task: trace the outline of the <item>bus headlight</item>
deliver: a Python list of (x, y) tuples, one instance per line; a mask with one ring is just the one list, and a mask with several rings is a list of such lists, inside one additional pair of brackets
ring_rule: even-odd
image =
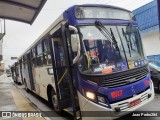
[(90, 91), (86, 91), (84, 92), (86, 97), (87, 98), (92, 101), (99, 104), (100, 105), (102, 105), (110, 108), (110, 107), (106, 99), (104, 99), (106, 98), (100, 95), (97, 95), (94, 93)]
[(95, 100), (96, 97), (94, 93), (89, 91), (87, 91), (86, 94), (86, 96), (88, 99)]

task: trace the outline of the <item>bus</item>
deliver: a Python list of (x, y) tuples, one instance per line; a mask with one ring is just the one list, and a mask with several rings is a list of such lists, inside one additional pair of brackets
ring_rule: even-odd
[(14, 62), (11, 66), (11, 70), (12, 76), (13, 81), (16, 83), (16, 75), (15, 68), (15, 64)]
[(12, 64), (11, 67), (11, 72), (13, 81), (18, 84), (23, 84), (23, 80), (21, 76), (23, 74), (19, 73), (21, 72), (20, 68), (21, 70), (20, 64), (21, 66), (20, 62), (16, 62)]
[[(88, 119), (88, 117), (92, 117), (96, 119), (96, 115), (91, 113), (93, 112), (101, 111), (105, 113), (104, 119), (108, 118), (109, 119), (120, 117), (145, 105), (154, 99), (154, 90), (148, 66), (148, 61), (144, 55), (142, 42), (137, 23), (132, 12), (118, 7), (105, 5), (91, 4), (85, 4), (83, 5), (76, 5), (72, 6), (63, 12), (35, 41), (18, 59), (21, 69), (20, 68), (21, 77), (27, 91), (29, 90), (50, 102), (56, 112), (66, 111), (73, 115), (75, 119)], [(84, 113), (90, 113), (92, 114), (87, 114)]]
[(12, 77), (11, 70), (10, 69), (6, 69), (5, 72), (7, 76), (8, 77)]

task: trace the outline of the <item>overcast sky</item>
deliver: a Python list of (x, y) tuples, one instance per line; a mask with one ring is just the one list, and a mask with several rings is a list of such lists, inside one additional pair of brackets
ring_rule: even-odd
[(66, 9), (71, 6), (75, 4), (90, 4), (88, 3), (106, 4), (118, 6), (132, 11), (133, 10), (149, 2), (154, 1), (152, 0), (59, 0), (55, 2), (55, 0), (47, 0), (47, 1), (40, 13), (32, 25), (31, 25), (24, 23), (8, 20), (6, 20), (6, 34), (3, 40), (3, 62), (5, 62), (5, 66), (8, 67), (8, 65), (11, 65), (14, 61), (9, 58), (12, 57), (17, 57), (21, 55), (36, 39), (39, 35), (45, 31), (50, 24)]

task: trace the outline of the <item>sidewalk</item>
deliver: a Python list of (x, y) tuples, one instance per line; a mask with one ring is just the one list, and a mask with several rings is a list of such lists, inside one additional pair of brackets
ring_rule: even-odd
[[(29, 102), (14, 85), (14, 83), (11, 77), (7, 77), (6, 75), (1, 75), (0, 78), (0, 110), (1, 112), (5, 111), (31, 111), (36, 112), (37, 110), (33, 107), (32, 103)], [(23, 118), (21, 117), (16, 117), (12, 118), (7, 118), (7, 120), (46, 120), (42, 117), (27, 117), (29, 118), (25, 117)], [(0, 120), (5, 118), (3, 118), (1, 116)], [(0, 113), (0, 115), (1, 114), (3, 113)]]

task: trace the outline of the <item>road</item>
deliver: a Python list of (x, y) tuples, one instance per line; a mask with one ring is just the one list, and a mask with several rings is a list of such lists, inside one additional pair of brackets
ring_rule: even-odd
[[(0, 102), (0, 111), (31, 111), (41, 111), (43, 115), (43, 119), (50, 120), (69, 120), (72, 118), (67, 118), (65, 117), (66, 115), (69, 116), (68, 114), (64, 112), (60, 115), (54, 112), (54, 111), (50, 105), (49, 106), (48, 102), (41, 98), (37, 96), (33, 93), (31, 92), (27, 93), (25, 90), (23, 85), (18, 85), (14, 83), (11, 77), (6, 77), (6, 75), (2, 75), (1, 77), (0, 75), (0, 101), (4, 101), (2, 102)], [(137, 110), (138, 111), (160, 111), (160, 94), (156, 93), (155, 95), (155, 99), (150, 103), (144, 106)], [(131, 120), (129, 119), (136, 120), (159, 120), (160, 118), (160, 117), (131, 117), (133, 113), (130, 114), (117, 119), (118, 120)], [(10, 118), (6, 120), (20, 120), (23, 118), (13, 119)], [(36, 119), (39, 120), (39, 119), (40, 118)], [(47, 116), (49, 115), (50, 117)], [(35, 118), (34, 120), (36, 120)], [(1, 97), (2, 96), (4, 97)]]
[[(28, 93), (24, 90), (24, 86), (22, 85), (18, 85), (14, 83), (11, 77), (7, 77), (6, 75), (1, 75), (0, 78), (0, 116), (1, 116), (3, 111), (24, 111), (22, 112), (28, 111), (26, 112), (31, 111), (35, 112), (44, 111), (50, 111), (46, 113), (48, 114), (52, 114), (52, 116), (57, 116), (55, 117), (48, 117), (44, 114), (42, 112), (42, 116), (44, 117), (31, 118), (19, 117), (8, 117), (6, 118), (0, 117), (0, 120), (3, 118), (3, 119), (12, 120), (54, 120), (69, 120), (65, 117), (62, 116), (64, 115), (59, 115), (53, 111), (53, 110), (45, 100), (41, 99), (37, 96), (36, 96), (32, 93)], [(66, 114), (65, 112), (64, 116)]]

